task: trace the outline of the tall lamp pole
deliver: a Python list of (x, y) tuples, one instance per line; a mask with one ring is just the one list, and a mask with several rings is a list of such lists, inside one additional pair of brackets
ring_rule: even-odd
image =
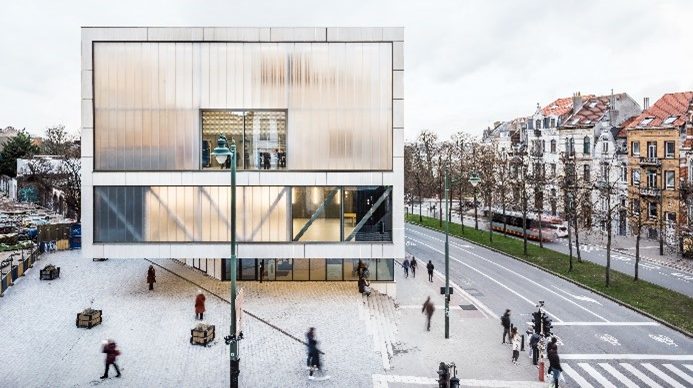
[(240, 358), (238, 352), (238, 341), (243, 338), (241, 333), (237, 339), (236, 334), (237, 330), (236, 323), (236, 296), (237, 292), (236, 287), (237, 267), (236, 244), (236, 148), (235, 141), (231, 140), (230, 148), (229, 150), (227, 138), (223, 134), (218, 137), (217, 146), (212, 153), (219, 164), (223, 167), (227, 160), (230, 159), (231, 189), (231, 223), (230, 227), (231, 239), (230, 275), (231, 279), (230, 298), (231, 310), (230, 335), (225, 338), (226, 345), (230, 345), (230, 388), (238, 388), (238, 380), (240, 372)]
[[(445, 338), (449, 339), (449, 303), (450, 299), (449, 276), (449, 226), (450, 216), (448, 194), (450, 189), (450, 185), (454, 184), (457, 180), (450, 182), (447, 169), (446, 168), (444, 178), (444, 189), (445, 211)], [(475, 188), (480, 181), (479, 177), (474, 173), (469, 179), (470, 184)], [(461, 223), (464, 223), (464, 218), (461, 214)]]

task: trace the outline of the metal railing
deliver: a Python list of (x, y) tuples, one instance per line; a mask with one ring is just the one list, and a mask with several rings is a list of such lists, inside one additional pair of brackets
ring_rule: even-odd
[(641, 157), (640, 160), (640, 165), (647, 166), (661, 166), (661, 160), (655, 157)]
[(0, 262), (0, 297), (2, 297), (5, 291), (15, 283), (18, 278), (23, 276), (28, 269), (33, 267), (33, 265), (39, 258), (39, 251), (38, 247), (35, 247), (25, 256), (22, 250), (21, 257), (17, 258), (14, 256), (20, 256), (19, 252), (11, 254), (9, 258)]
[(640, 190), (640, 195), (643, 196), (657, 197), (661, 196), (661, 189), (654, 187), (641, 187)]

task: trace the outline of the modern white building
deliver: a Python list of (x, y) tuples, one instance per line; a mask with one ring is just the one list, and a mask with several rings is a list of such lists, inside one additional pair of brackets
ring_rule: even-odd
[(372, 284), (386, 292), (394, 293), (394, 260), (404, 257), (403, 184), (403, 28), (235, 28), (83, 27), (82, 32), (82, 252), (87, 257), (125, 258), (176, 258), (223, 281), (229, 279), (230, 235), (230, 165), (219, 165), (211, 154), (222, 134), (237, 145), (237, 197), (238, 279), (251, 280), (259, 278), (262, 263), (264, 280), (353, 280), (359, 258), (368, 264)]

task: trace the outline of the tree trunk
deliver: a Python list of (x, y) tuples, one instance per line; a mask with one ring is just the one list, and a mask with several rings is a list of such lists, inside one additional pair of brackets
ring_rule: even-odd
[(605, 282), (606, 282), (605, 286), (608, 288), (610, 284), (610, 269), (612, 233), (611, 211), (610, 196), (609, 192), (607, 199), (607, 235), (606, 258), (606, 267)]
[(663, 221), (664, 215), (662, 203), (663, 193), (660, 197), (660, 204), (659, 225), (659, 252), (660, 256), (664, 256), (664, 240), (663, 225)]
[(636, 236), (635, 257), (635, 266), (634, 277), (634, 281), (637, 281), (639, 278), (639, 272), (640, 250), (641, 228), (639, 228)]
[(569, 258), (569, 268), (568, 272), (571, 272), (573, 269), (573, 257), (572, 240), (571, 225), (570, 218), (567, 223), (568, 238)]
[(527, 228), (527, 203), (526, 188), (523, 188), (522, 195), (522, 203), (523, 225), (523, 251), (525, 256), (529, 255), (528, 254)]
[(537, 214), (538, 214), (539, 228), (539, 244), (540, 248), (543, 248), (543, 241), (542, 222), (542, 216), (541, 211), (538, 211)]
[(475, 230), (478, 230), (478, 216), (477, 197), (477, 192), (475, 187), (474, 191), (474, 195), (473, 197), (474, 203), (474, 212), (475, 226)]
[(583, 261), (581, 259), (581, 254), (579, 242), (579, 231), (577, 219), (577, 215), (576, 214), (573, 218), (574, 224), (575, 238), (575, 242), (577, 257), (577, 261), (579, 262)]
[(422, 208), (423, 206), (422, 201), (421, 192), (419, 192), (419, 222), (422, 223)]
[(503, 223), (503, 233), (507, 235), (507, 231), (506, 212), (505, 193), (505, 191), (504, 190), (502, 193), (502, 203)]
[(461, 231), (464, 232), (464, 219), (463, 200), (463, 192), (462, 185), (460, 185), (459, 194), (459, 205), (460, 219)]
[(490, 199), (489, 198), (488, 205), (488, 223), (489, 237), (489, 241), (493, 243), (493, 229), (492, 225), (493, 219), (493, 213)]

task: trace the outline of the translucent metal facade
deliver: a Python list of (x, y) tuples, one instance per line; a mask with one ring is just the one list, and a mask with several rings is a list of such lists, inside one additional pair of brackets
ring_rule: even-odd
[(94, 145), (94, 171), (151, 171), (200, 170), (204, 156), (201, 129), (201, 109), (286, 110), (288, 114), (286, 134), (286, 169), (328, 171), (351, 170), (392, 170), (393, 155), (392, 42), (250, 43), (171, 42), (93, 42)]

